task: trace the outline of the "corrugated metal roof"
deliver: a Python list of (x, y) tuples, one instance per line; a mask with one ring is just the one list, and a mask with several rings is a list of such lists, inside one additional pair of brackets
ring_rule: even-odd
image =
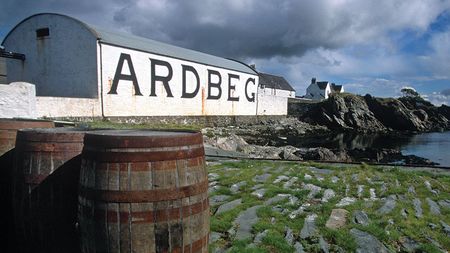
[(260, 72), (259, 75), (259, 84), (269, 88), (284, 90), (291, 91), (295, 91), (295, 90), (287, 81), (284, 77), (263, 73)]
[(247, 65), (237, 61), (216, 56), (184, 48), (171, 45), (146, 38), (124, 33), (122, 33), (90, 25), (72, 17), (66, 15), (54, 13), (40, 13), (31, 16), (25, 19), (15, 26), (5, 37), (2, 43), (3, 44), (10, 33), (22, 23), (36, 16), (49, 15), (58, 16), (71, 19), (86, 27), (100, 42), (151, 53), (167, 56), (216, 67), (237, 71), (250, 74), (257, 75), (256, 71)]

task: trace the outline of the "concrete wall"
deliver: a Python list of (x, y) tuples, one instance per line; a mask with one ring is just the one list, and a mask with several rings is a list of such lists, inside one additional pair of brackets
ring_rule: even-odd
[(40, 117), (58, 118), (59, 117), (101, 117), (101, 104), (99, 99), (79, 98), (52, 97), (36, 97), (37, 116)]
[[(258, 76), (225, 69), (218, 68), (206, 65), (168, 57), (109, 45), (101, 44), (101, 52), (104, 113), (105, 117), (130, 116), (176, 116), (183, 115), (187, 116), (202, 115), (256, 115), (256, 92), (258, 81)], [(173, 97), (169, 97), (167, 90), (161, 81), (155, 81), (155, 96), (151, 96), (152, 75), (151, 62), (157, 60), (170, 64), (173, 74), (168, 86)], [(182, 98), (182, 65), (192, 66), (199, 75), (199, 89), (193, 98)], [(221, 77), (221, 95), (219, 99), (208, 99), (208, 70), (213, 70), (219, 72)], [(129, 60), (123, 60), (123, 67), (118, 69), (118, 65), (120, 57), (126, 57), (131, 60), (137, 81), (137, 85), (133, 85), (133, 81), (121, 79), (117, 84), (117, 90), (112, 93), (116, 71), (124, 75), (131, 75), (131, 65)], [(197, 82), (195, 75), (190, 72), (186, 72), (186, 91), (192, 93), (196, 90)], [(157, 64), (155, 71), (156, 76), (167, 76), (169, 72), (168, 67)], [(229, 74), (240, 77), (231, 80), (231, 85), (235, 86), (234, 90), (229, 88)], [(211, 88), (211, 95), (219, 95), (218, 88)], [(215, 83), (219, 82), (219, 76), (213, 75), (211, 81)], [(232, 98), (239, 98), (239, 101), (229, 101), (229, 90)], [(253, 102), (248, 100), (246, 95), (255, 97)], [(252, 77), (253, 81), (248, 84), (246, 90), (246, 83)], [(135, 95), (138, 88), (142, 95)]]
[[(12, 59), (7, 59), (8, 82), (20, 81), (24, 81), (32, 83), (36, 85), (36, 92), (38, 96), (72, 97), (85, 98), (94, 98), (98, 97), (97, 86), (98, 88), (97, 71), (97, 45), (95, 36), (81, 23), (73, 19), (58, 15), (40, 15), (27, 19), (14, 28), (11, 32), (5, 39), (3, 44), (6, 50), (15, 52), (25, 54), (27, 60), (23, 61)], [(37, 29), (49, 28), (49, 36), (37, 37)]]
[(276, 89), (264, 88), (258, 88), (258, 106), (257, 110), (259, 115), (287, 115), (288, 98), (295, 97), (295, 92), (293, 91), (280, 90)]
[(36, 101), (35, 86), (31, 84), (23, 82), (15, 82), (10, 84), (0, 85), (0, 118), (11, 118), (15, 117), (28, 118), (34, 118), (37, 116), (36, 107)]

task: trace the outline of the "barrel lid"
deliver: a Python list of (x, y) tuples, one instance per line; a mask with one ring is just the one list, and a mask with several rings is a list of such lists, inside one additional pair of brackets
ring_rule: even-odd
[(1, 118), (0, 121), (0, 129), (3, 130), (15, 130), (25, 128), (44, 128), (54, 127), (54, 122), (52, 121), (46, 120), (32, 119), (12, 118), (14, 119)]
[(60, 127), (58, 128), (34, 128), (22, 129), (18, 130), (17, 136), (17, 140), (32, 142), (65, 142), (63, 143), (82, 142), (85, 134), (88, 130), (84, 128), (68, 127)]
[(203, 138), (201, 133), (197, 131), (157, 129), (131, 129), (129, 130), (102, 130), (86, 133), (85, 140), (85, 146), (110, 148), (115, 147), (126, 148), (130, 147), (135, 148), (162, 147), (184, 146), (188, 145), (203, 144)]

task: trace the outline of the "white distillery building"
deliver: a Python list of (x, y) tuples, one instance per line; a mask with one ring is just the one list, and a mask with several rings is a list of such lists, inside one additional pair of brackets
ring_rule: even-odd
[(286, 100), (289, 98), (295, 98), (295, 91), (293, 87), (283, 77), (264, 73), (259, 72), (258, 100), (257, 107), (258, 115), (287, 115), (287, 110), (288, 104)]
[(331, 83), (327, 81), (322, 81), (318, 82), (317, 83), (316, 78), (312, 78), (311, 83), (307, 88), (305, 98), (311, 99), (314, 100), (319, 100), (328, 99), (329, 95), (335, 93), (343, 93), (345, 88), (341, 85), (336, 85), (335, 83)]
[(34, 15), (22, 21), (11, 30), (2, 43), (6, 50), (23, 54), (26, 60), (7, 59), (7, 82), (25, 81), (36, 85), (36, 98), (37, 116), (42, 117), (96, 117), (149, 116), (256, 115), (287, 115), (287, 100), (291, 93), (274, 96), (267, 96), (264, 90), (258, 89), (260, 78), (257, 72), (247, 65), (239, 62), (127, 34), (116, 33), (89, 25), (71, 17), (58, 14), (45, 13)]

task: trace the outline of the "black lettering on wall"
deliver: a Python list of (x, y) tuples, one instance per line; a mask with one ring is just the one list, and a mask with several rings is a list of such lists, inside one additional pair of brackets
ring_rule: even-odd
[(251, 96), (249, 96), (248, 91), (248, 86), (250, 82), (252, 82), (254, 86), (255, 84), (255, 79), (253, 78), (249, 78), (246, 83), (245, 86), (245, 93), (246, 97), (249, 102), (254, 102), (255, 100), (255, 93), (253, 92), (252, 91)]
[[(156, 91), (155, 85), (156, 87), (156, 81), (161, 81), (164, 87), (167, 94), (167, 97), (173, 97), (169, 84), (169, 82), (172, 78), (173, 74), (173, 71), (171, 66), (168, 62), (160, 60), (152, 59), (150, 57), (151, 65), (151, 89), (150, 96), (156, 96)], [(156, 65), (165, 67), (169, 70), (167, 76), (160, 76), (156, 75)]]
[[(108, 93), (109, 94), (117, 94), (117, 88), (120, 80), (123, 80), (132, 81), (135, 91), (135, 95), (143, 95), (140, 91), (138, 83), (130, 55), (129, 54), (121, 53), (112, 84), (111, 89)], [(130, 74), (122, 74), (122, 72), (124, 61), (126, 61), (129, 69)]]
[[(217, 100), (220, 99), (222, 93), (221, 84), (221, 76), (219, 72), (214, 70), (208, 70), (208, 95), (207, 99), (213, 99)], [(212, 75), (218, 76), (219, 79), (217, 83), (211, 83)], [(212, 88), (214, 88), (218, 89), (218, 94), (216, 95), (212, 95), (211, 92)]]
[(239, 101), (239, 96), (237, 97), (232, 97), (232, 91), (235, 91), (236, 86), (234, 85), (232, 85), (232, 79), (235, 79), (240, 80), (240, 76), (239, 75), (231, 74), (229, 72), (228, 77), (228, 101)]
[[(194, 98), (197, 94), (199, 90), (200, 86), (200, 79), (198, 74), (194, 67), (187, 65), (182, 65), (182, 94), (181, 98)], [(190, 93), (186, 92), (187, 88), (186, 77), (187, 71), (193, 73), (196, 79), (196, 87), (194, 91)]]

